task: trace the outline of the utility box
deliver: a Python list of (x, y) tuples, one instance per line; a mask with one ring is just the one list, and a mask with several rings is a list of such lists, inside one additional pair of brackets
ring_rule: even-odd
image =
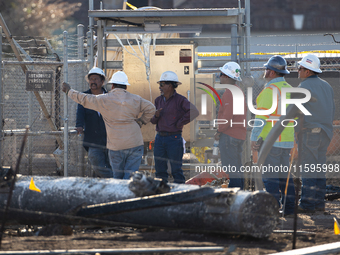
[[(143, 55), (138, 46), (126, 46), (128, 53), (125, 49), (123, 52), (123, 70), (127, 75), (131, 86), (128, 86), (127, 90), (132, 93), (136, 94), (154, 103), (156, 98), (161, 95), (160, 94), (159, 86), (157, 82), (160, 78), (161, 74), (166, 71), (172, 71), (176, 73), (181, 84), (176, 89), (177, 93), (181, 94), (194, 104), (194, 97), (190, 88), (193, 87), (195, 79), (195, 70), (194, 66), (195, 60), (195, 53), (194, 45), (156, 45), (155, 50), (151, 44), (150, 49), (150, 76), (148, 81), (146, 73), (146, 68), (143, 62), (134, 55), (128, 52), (132, 52), (137, 55), (142, 59), (144, 59)], [(144, 142), (149, 142), (155, 139), (156, 131), (156, 126), (150, 123), (142, 127), (142, 131)], [(190, 124), (186, 124), (183, 129), (183, 137), (188, 143), (190, 140)]]

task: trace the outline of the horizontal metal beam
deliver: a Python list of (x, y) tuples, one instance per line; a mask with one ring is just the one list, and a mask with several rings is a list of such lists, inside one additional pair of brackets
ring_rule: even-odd
[[(321, 69), (326, 69), (322, 72), (327, 72), (327, 71), (331, 72), (333, 71), (337, 72), (340, 67), (340, 65), (339, 64), (335, 64), (333, 65), (321, 65)], [(262, 67), (251, 67), (251, 70), (254, 71), (262, 71), (266, 69), (263, 65)], [(297, 71), (297, 67), (295, 66), (287, 66), (287, 69), (291, 71)], [(327, 68), (332, 69), (330, 70), (326, 70)], [(265, 62), (266, 62), (266, 60), (262, 61)]]
[(213, 67), (211, 68), (201, 68), (197, 69), (197, 73), (220, 73), (220, 69), (217, 67)]
[[(230, 46), (231, 44), (231, 37), (212, 38), (196, 37), (198, 38), (195, 37), (191, 38), (160, 38), (156, 40), (156, 45), (170, 45), (191, 44), (196, 44), (196, 46)], [(120, 43), (115, 39), (107, 39), (106, 44), (107, 42), (107, 47), (121, 47)], [(130, 44), (133, 45), (137, 45), (137, 43), (135, 39), (129, 39)], [(128, 45), (128, 43), (127, 39), (121, 39), (121, 41), (124, 45)], [(151, 45), (153, 44), (153, 40), (151, 40)]]
[[(108, 69), (119, 70), (123, 70), (123, 62), (121, 61), (107, 61), (106, 64), (106, 68)], [(105, 64), (103, 61), (103, 66), (105, 66)]]
[(239, 14), (244, 14), (244, 9), (232, 8), (217, 8), (213, 9), (171, 9), (149, 10), (89, 10), (88, 14), (90, 18), (94, 18), (96, 20), (102, 19), (109, 20), (111, 19), (115, 24), (123, 24), (132, 23), (142, 25), (147, 20), (157, 20), (161, 22), (161, 24), (237, 24)]
[[(29, 136), (33, 136), (50, 135), (61, 135), (65, 132), (62, 130), (60, 131), (28, 131), (27, 135)], [(11, 130), (3, 130), (3, 134), (5, 137), (8, 136), (24, 136), (25, 134), (25, 129), (15, 129)], [(76, 134), (77, 132), (74, 128), (70, 130), (69, 129), (69, 134)]]
[[(63, 62), (53, 61), (12, 61), (6, 60), (1, 62), (3, 63), (1, 64), (6, 65), (58, 65), (63, 66)], [(68, 60), (68, 64), (79, 64), (83, 63), (85, 64), (89, 62), (88, 60)]]
[(219, 60), (213, 59), (199, 59), (197, 64), (198, 68), (216, 68), (221, 67), (226, 63), (230, 61), (231, 61), (230, 57), (229, 59), (217, 59)]
[(268, 59), (260, 58), (240, 58), (239, 61), (242, 62), (266, 62), (267, 60)]
[(137, 26), (117, 26), (109, 27), (107, 26), (105, 31), (108, 33), (122, 34), (139, 33), (201, 33), (202, 29), (202, 26), (198, 25), (185, 25), (183, 26), (163, 26), (159, 28), (160, 29), (156, 28), (153, 30), (147, 30), (146, 28)]

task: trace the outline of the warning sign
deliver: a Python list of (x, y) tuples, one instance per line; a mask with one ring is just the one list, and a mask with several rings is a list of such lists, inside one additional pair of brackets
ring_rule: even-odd
[(26, 74), (26, 91), (52, 91), (53, 89), (54, 75), (54, 71), (27, 71)]

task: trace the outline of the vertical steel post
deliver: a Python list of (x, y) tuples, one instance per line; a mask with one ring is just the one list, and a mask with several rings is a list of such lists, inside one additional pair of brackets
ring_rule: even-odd
[[(77, 144), (78, 158), (78, 162), (77, 166), (78, 170), (78, 174), (83, 177), (85, 176), (85, 161), (84, 156), (83, 139), (83, 135), (81, 134), (80, 133), (77, 137)], [(84, 61), (85, 60), (84, 55), (84, 25), (80, 24), (77, 26), (78, 42), (78, 57), (79, 59)], [(83, 66), (85, 64), (81, 64), (83, 68)]]
[[(68, 97), (64, 92), (64, 176), (67, 177), (68, 175), (68, 125)], [(63, 45), (64, 43), (63, 52), (63, 65), (64, 71), (63, 69), (64, 82), (68, 82), (68, 54), (67, 35), (67, 31), (63, 31)]]
[[(28, 163), (28, 175), (33, 175), (33, 137), (29, 136), (27, 137)], [(32, 91), (28, 91), (28, 114), (28, 122), (31, 128), (33, 121), (33, 116), (34, 102), (33, 97), (34, 99), (34, 94)], [(32, 69), (34, 69), (33, 67)]]
[(237, 24), (232, 24), (231, 27), (231, 61), (233, 61), (237, 62), (237, 41), (238, 37), (237, 28)]
[[(246, 48), (246, 58), (249, 59), (250, 57), (250, 35), (251, 37), (250, 30), (251, 25), (250, 20), (250, 0), (245, 0), (245, 9), (246, 13), (245, 17), (246, 21), (246, 36), (245, 40)], [(250, 66), (250, 62), (248, 60), (246, 63), (246, 71), (245, 76), (251, 76)]]
[(92, 62), (91, 64), (91, 51), (92, 45), (90, 44), (91, 42), (91, 33), (89, 30), (86, 34), (87, 38), (87, 56), (86, 56), (88, 61), (86, 61), (90, 64), (90, 68), (92, 68), (93, 64)]
[[(245, 10), (244, 27), (242, 30), (243, 35), (242, 33), (243, 51), (242, 58), (244, 58), (249, 59), (250, 57), (250, 8), (250, 2), (249, 0), (245, 0)], [(246, 160), (245, 162), (249, 160), (250, 159), (252, 165), (253, 159), (251, 148), (250, 135), (251, 131), (247, 131), (247, 138), (245, 141), (245, 148), (246, 148), (244, 153)], [(244, 74), (243, 74), (246, 79), (251, 79), (250, 63), (248, 59), (246, 62), (242, 62), (243, 66)], [(246, 183), (248, 184), (248, 189), (252, 188), (252, 174), (247, 174), (248, 179), (250, 180)], [(251, 119), (251, 114), (249, 110), (247, 110), (247, 120)], [(246, 87), (250, 85), (248, 83), (248, 85)]]
[[(77, 55), (79, 60), (85, 61), (86, 57), (85, 56), (85, 51), (84, 44), (85, 38), (84, 29), (84, 25), (80, 24), (77, 26), (78, 46), (78, 51)], [(81, 81), (80, 87), (77, 88), (81, 91), (88, 89), (86, 82), (85, 84), (83, 79)], [(87, 69), (85, 62), (80, 65), (84, 68), (82, 70), (84, 73)], [(88, 42), (91, 34), (88, 32), (86, 33), (87, 39)], [(87, 53), (89, 53), (89, 45), (87, 45)], [(81, 77), (84, 78), (85, 74)]]
[[(27, 144), (28, 164), (28, 175), (33, 175), (33, 137), (29, 136), (27, 138)], [(29, 126), (32, 126), (33, 121), (34, 101), (33, 99), (34, 95), (33, 91), (28, 91), (28, 120)], [(28, 55), (26, 57), (27, 60), (32, 61), (34, 60)], [(29, 70), (34, 70), (34, 66), (30, 66), (26, 68)]]
[(78, 24), (77, 29), (78, 45), (78, 59), (82, 60), (86, 59), (84, 57), (84, 25), (80, 24)]
[[(3, 89), (2, 74), (3, 70), (2, 59), (2, 28), (0, 25), (0, 119), (3, 120), (3, 103), (4, 105), (3, 98)], [(2, 165), (3, 159), (3, 155), (2, 151), (4, 138), (3, 133), (3, 123), (4, 122), (0, 121), (0, 143), (0, 162)]]
[(239, 59), (240, 61), (238, 62), (240, 66), (242, 71), (241, 74), (242, 80), (245, 75), (246, 75), (245, 60), (241, 61), (241, 59), (244, 59), (246, 55), (245, 50), (245, 29), (243, 19), (244, 17), (240, 13), (239, 18), (239, 25), (238, 23), (239, 31), (239, 39), (240, 37), (239, 44), (240, 42), (239, 49)]
[(107, 76), (107, 38), (105, 34), (105, 32), (103, 33), (104, 35), (103, 43), (104, 45), (104, 68), (105, 76)]
[[(198, 72), (198, 48), (196, 44), (194, 46), (193, 56), (194, 70), (193, 75), (193, 79), (191, 79), (190, 86), (190, 98), (187, 99), (196, 106), (197, 103), (196, 98), (196, 85), (195, 81), (196, 79), (196, 75)], [(194, 120), (190, 122), (190, 141), (196, 141), (197, 137), (196, 127), (198, 126), (198, 123), (196, 119), (194, 119)], [(215, 81), (215, 75), (213, 75), (214, 79), (214, 83)]]
[[(89, 50), (90, 50), (89, 54), (90, 60), (89, 59), (90, 64), (90, 68), (92, 68), (94, 65), (94, 43), (93, 39), (94, 31), (94, 18), (91, 18), (90, 16), (89, 21), (90, 39), (90, 45)], [(94, 0), (89, 0), (89, 10), (94, 10)]]
[(102, 69), (103, 69), (103, 46), (104, 40), (103, 42), (104, 32), (104, 21), (102, 20), (98, 20), (97, 23), (97, 59), (98, 65), (96, 66)]

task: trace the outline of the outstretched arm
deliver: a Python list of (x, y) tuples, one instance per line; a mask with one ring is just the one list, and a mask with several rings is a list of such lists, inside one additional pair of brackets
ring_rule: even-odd
[(62, 87), (62, 91), (67, 94), (68, 94), (68, 93), (71, 88), (69, 84), (65, 82), (63, 82)]

